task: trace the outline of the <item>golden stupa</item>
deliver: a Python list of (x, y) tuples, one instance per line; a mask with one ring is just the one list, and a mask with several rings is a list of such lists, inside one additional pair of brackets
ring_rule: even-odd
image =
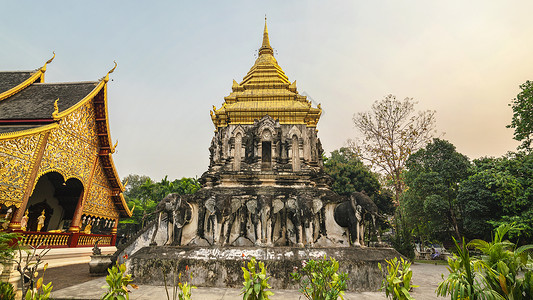
[(316, 127), (322, 111), (319, 103), (318, 108), (313, 108), (306, 97), (298, 94), (295, 80), (292, 84), (273, 56), (273, 50), (269, 42), (266, 18), (265, 23), (262, 46), (259, 50), (259, 55), (254, 64), (241, 83), (233, 82), (231, 94), (226, 97), (222, 107), (218, 109), (214, 106), (210, 116), (216, 128), (225, 127), (230, 124), (252, 124), (266, 115), (279, 120), (280, 124), (305, 124), (309, 127)]

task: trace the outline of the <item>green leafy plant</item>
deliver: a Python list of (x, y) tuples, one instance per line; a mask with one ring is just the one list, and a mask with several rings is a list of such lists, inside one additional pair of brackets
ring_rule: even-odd
[[(25, 295), (25, 300), (45, 300), (50, 299), (50, 294), (53, 287), (51, 282), (45, 285), (43, 284), (44, 278), (44, 274), (49, 264), (45, 264), (42, 272), (43, 272), (42, 276), (36, 281), (35, 286), (36, 287), (28, 289)], [(39, 273), (35, 272), (35, 277), (37, 277)]]
[[(487, 267), (483, 273), (489, 288), (497, 293), (505, 299), (511, 299), (515, 300), (522, 299), (533, 299), (533, 283), (532, 279), (533, 271), (533, 260), (529, 253), (533, 248), (533, 245), (526, 245), (516, 248), (515, 244), (503, 239), (509, 232), (518, 229), (512, 224), (502, 224), (495, 230), (493, 241), (489, 242), (477, 239), (470, 242), (468, 246), (477, 249), (483, 253), (481, 258)], [(525, 276), (520, 276), (522, 272)]]
[(333, 257), (328, 260), (325, 256), (323, 259), (316, 260), (302, 261), (302, 269), (295, 268), (295, 271), (291, 275), (292, 279), (298, 283), (300, 292), (308, 299), (313, 300), (335, 300), (339, 298), (344, 299), (343, 297), (348, 277), (347, 273), (338, 273), (339, 263)]
[(242, 289), (241, 293), (243, 296), (243, 300), (256, 300), (263, 299), (268, 300), (270, 295), (271, 296), (275, 294), (267, 289), (272, 288), (268, 283), (268, 279), (271, 278), (266, 276), (266, 269), (264, 263), (260, 261), (257, 264), (254, 257), (252, 257), (251, 261), (247, 263), (247, 269), (246, 266), (241, 267), (243, 271), (243, 276), (245, 281), (243, 283), (244, 287)]
[[(24, 295), (25, 299), (48, 299), (52, 288), (51, 281), (48, 285), (43, 285), (44, 276), (44, 272), (46, 269), (48, 264), (44, 264), (43, 274), (42, 278), (38, 278), (38, 268), (43, 262), (43, 258), (50, 250), (50, 248), (38, 249), (46, 241), (42, 241), (38, 246), (29, 246), (29, 249), (22, 249), (20, 245), (17, 243), (18, 256), (11, 260), (16, 264), (16, 268), (20, 275), (20, 281), (22, 288), (22, 295)], [(23, 253), (27, 254), (24, 257)]]
[(13, 258), (16, 251), (18, 245), (17, 240), (21, 237), (20, 234), (11, 232), (0, 231), (0, 262), (5, 262), (9, 261)]
[(481, 272), (483, 270), (491, 271), (483, 261), (471, 257), (463, 237), (463, 241), (460, 246), (454, 238), (455, 245), (457, 254), (454, 254), (453, 257), (448, 259), (448, 270), (450, 274), (445, 280), (442, 274), (444, 281), (440, 283), (436, 291), (439, 296), (445, 296), (450, 295), (452, 300), (459, 299), (465, 299), (472, 300), (485, 299), (489, 300), (496, 299), (503, 299), (500, 295), (490, 288), (486, 288), (488, 285)]
[(12, 283), (6, 282), (0, 282), (0, 299), (9, 300), (14, 300), (15, 298), (15, 294)]
[(138, 288), (135, 284), (132, 284), (131, 274), (126, 274), (126, 267), (125, 263), (119, 264), (118, 260), (115, 266), (108, 269), (109, 275), (106, 276), (107, 285), (101, 287), (108, 290), (106, 294), (101, 298), (104, 300), (120, 300), (129, 299), (129, 290), (127, 289), (128, 285), (135, 289)]
[(386, 268), (386, 272), (384, 272), (380, 263), (378, 263), (378, 267), (384, 276), (380, 290), (385, 290), (386, 296), (395, 300), (399, 300), (414, 299), (410, 294), (411, 289), (419, 286), (411, 285), (412, 274), (412, 270), (410, 269), (411, 263), (401, 257), (399, 261), (395, 256), (392, 260), (386, 260), (387, 264)]
[[(182, 282), (181, 277), (182, 279), (182, 273), (177, 271), (177, 264), (172, 271), (173, 287), (172, 292), (173, 290), (172, 299), (175, 300), (177, 299), (182, 300), (188, 300), (192, 299), (192, 289), (196, 289), (197, 287), (188, 282), (189, 278), (192, 282), (193, 275), (188, 266), (185, 267), (185, 277), (184, 275), (185, 280)], [(171, 299), (169, 294), (168, 289), (165, 271), (163, 269), (163, 277), (166, 294), (168, 300)]]

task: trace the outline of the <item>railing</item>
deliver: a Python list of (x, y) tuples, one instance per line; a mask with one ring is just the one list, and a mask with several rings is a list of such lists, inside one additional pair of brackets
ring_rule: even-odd
[(93, 246), (95, 242), (99, 239), (98, 244), (100, 246), (114, 246), (116, 241), (116, 235), (89, 234), (79, 233), (62, 233), (40, 232), (23, 232), (22, 235), (21, 242), (23, 246), (30, 246), (44, 248), (57, 248), (80, 247), (86, 247)]
[(112, 239), (111, 235), (92, 235), (81, 234), (78, 239), (78, 246), (93, 246), (95, 242), (99, 239), (101, 240), (98, 243), (99, 246), (111, 246)]

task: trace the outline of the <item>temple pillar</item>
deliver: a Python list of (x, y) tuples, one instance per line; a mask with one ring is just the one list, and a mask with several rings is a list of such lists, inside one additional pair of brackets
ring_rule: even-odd
[(112, 229), (111, 232), (112, 237), (111, 240), (111, 246), (115, 246), (117, 237), (117, 231), (119, 220), (118, 218), (114, 220), (114, 224)]
[(78, 232), (81, 230), (80, 225), (83, 212), (83, 205), (89, 194), (91, 185), (92, 185), (92, 181), (96, 167), (98, 163), (98, 155), (96, 155), (93, 164), (87, 185), (83, 190), (78, 200), (75, 212), (74, 213), (73, 218), (68, 230), (70, 232)]
[(35, 158), (33, 166), (32, 165), (30, 176), (26, 184), (25, 190), (23, 196), (21, 205), (16, 209), (10, 222), (9, 227), (12, 231), (20, 231), (21, 226), (20, 224), (28, 203), (30, 197), (33, 191), (34, 186), (37, 175), (50, 133), (48, 130), (44, 135), (40, 142), (39, 148), (37, 150), (35, 154)]
[(83, 208), (83, 201), (85, 193), (85, 188), (84, 191), (81, 193), (79, 198), (77, 204), (71, 223), (68, 230), (70, 232), (79, 232), (80, 230), (80, 225)]

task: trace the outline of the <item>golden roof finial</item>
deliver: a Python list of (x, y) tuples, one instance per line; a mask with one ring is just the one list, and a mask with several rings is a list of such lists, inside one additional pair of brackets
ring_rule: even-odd
[(267, 26), (267, 22), (266, 15), (265, 16), (265, 23), (263, 36), (263, 40), (261, 48), (259, 50), (259, 55), (268, 54), (274, 55), (273, 54), (273, 50), (271, 46), (270, 47), (268, 32)]
[(113, 73), (117, 66), (117, 64), (115, 60), (114, 62), (114, 67), (107, 73), (109, 74)]
[(115, 144), (111, 147), (110, 151), (112, 154), (115, 153), (116, 148), (118, 145), (118, 139), (117, 139)]
[(54, 105), (54, 113), (53, 111), (52, 116), (55, 120), (56, 119), (59, 113), (58, 106), (58, 102), (59, 98), (55, 100)]
[(55, 51), (53, 51), (53, 57), (47, 61), (46, 62), (40, 69), (38, 69), (36, 70), (41, 72), (40, 82), (43, 83), (44, 81), (44, 73), (46, 72), (47, 68), (47, 64), (51, 63), (55, 57)]
[(115, 60), (114, 62), (114, 67), (109, 71), (108, 72), (102, 79), (103, 80), (106, 82), (110, 81), (109, 80), (109, 74), (113, 73), (117, 66), (117, 64)]
[(55, 56), (55, 51), (53, 51), (53, 57), (46, 62), (46, 64), (48, 64), (52, 62), (54, 60)]

